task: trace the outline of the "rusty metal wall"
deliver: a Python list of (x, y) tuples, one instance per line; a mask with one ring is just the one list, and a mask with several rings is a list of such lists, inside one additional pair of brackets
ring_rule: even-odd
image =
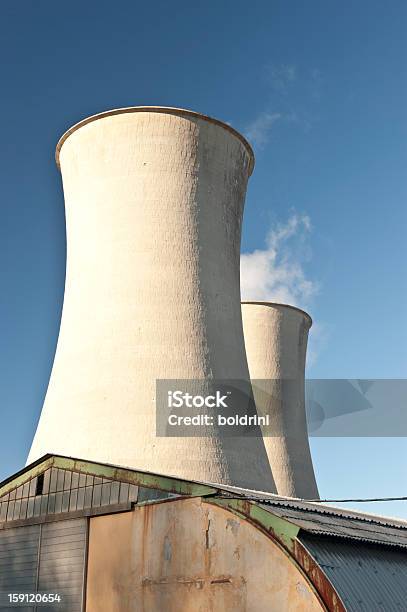
[(324, 608), (309, 583), (288, 555), (258, 529), (225, 510), (206, 503), (197, 498), (155, 504), (136, 508), (131, 512), (90, 518), (90, 524), (86, 611), (91, 612), (106, 610), (113, 612), (230, 612), (282, 612), (319, 611)]

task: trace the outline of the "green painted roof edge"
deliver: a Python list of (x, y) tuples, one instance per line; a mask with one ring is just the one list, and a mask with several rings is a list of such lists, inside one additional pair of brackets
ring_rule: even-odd
[(0, 497), (51, 467), (69, 470), (76, 470), (93, 476), (123, 481), (140, 486), (158, 489), (172, 493), (189, 496), (202, 496), (216, 494), (220, 489), (173, 477), (144, 472), (129, 468), (121, 467), (56, 455), (45, 455), (45, 456), (18, 472), (13, 476), (0, 483)]
[(15, 475), (8, 478), (0, 484), (0, 497), (6, 494), (10, 491), (24, 483), (53, 466), (54, 462), (54, 456), (48, 455), (42, 459), (19, 471)]

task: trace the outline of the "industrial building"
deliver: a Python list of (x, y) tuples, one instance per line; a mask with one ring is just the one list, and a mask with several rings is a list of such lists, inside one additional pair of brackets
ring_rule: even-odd
[(223, 487), (70, 458), (48, 455), (27, 467), (0, 485), (0, 591), (32, 591), (60, 593), (64, 603), (43, 610), (78, 612), (156, 612), (227, 611), (235, 612), (344, 610), (355, 611), (404, 610), (407, 597), (407, 523), (254, 491)]
[[(290, 305), (240, 301), (239, 260), (245, 193), (255, 160), (249, 143), (229, 125), (189, 110), (158, 107), (133, 107), (109, 111), (87, 118), (71, 128), (58, 143), (56, 157), (63, 179), (67, 233), (67, 271), (61, 327), (51, 378), (26, 467), (0, 484), (0, 610), (13, 610), (4, 599), (11, 593), (57, 594), (62, 601), (45, 605), (27, 602), (22, 609), (73, 612), (216, 612), (405, 610), (407, 597), (407, 523), (321, 505), (309, 448), (304, 397), (304, 377), (308, 331), (312, 322), (308, 314)], [(216, 392), (220, 380), (238, 384), (240, 408), (258, 416), (267, 416), (272, 427), (253, 427), (249, 434), (226, 435), (210, 424), (204, 435), (158, 435), (158, 426), (165, 415), (158, 401), (158, 381), (193, 382), (195, 392), (203, 396)]]

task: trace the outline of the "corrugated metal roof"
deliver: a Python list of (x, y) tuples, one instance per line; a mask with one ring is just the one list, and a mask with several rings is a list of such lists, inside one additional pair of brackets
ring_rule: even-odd
[(257, 501), (261, 507), (293, 523), (306, 532), (325, 535), (394, 546), (407, 547), (407, 521), (389, 518), (325, 505), (318, 502), (310, 502), (292, 498), (285, 498), (276, 495), (232, 487), (222, 487), (223, 490), (240, 497)]
[(315, 559), (332, 583), (340, 596), (347, 610), (354, 612), (399, 611), (407, 609), (407, 556), (404, 550), (348, 540), (337, 540), (333, 542), (331, 538), (306, 533), (300, 536), (300, 540)]
[(361, 520), (372, 521), (391, 526), (399, 526), (403, 528), (407, 528), (407, 520), (364, 512), (342, 508), (332, 505), (327, 505), (322, 502), (316, 501), (309, 501), (298, 498), (289, 497), (260, 491), (240, 488), (227, 485), (212, 485), (231, 493), (235, 493), (240, 496), (269, 503), (277, 504), (302, 509), (341, 516), (346, 516), (350, 518), (356, 518)]
[(362, 514), (358, 516), (355, 512), (350, 514), (346, 511), (331, 510), (325, 506), (319, 509), (314, 507), (310, 508), (305, 502), (301, 505), (297, 503), (268, 501), (262, 500), (260, 506), (297, 525), (301, 530), (311, 533), (351, 539), (395, 546), (407, 547), (407, 524), (396, 522), (390, 523), (386, 520), (382, 520), (378, 517), (367, 517)]

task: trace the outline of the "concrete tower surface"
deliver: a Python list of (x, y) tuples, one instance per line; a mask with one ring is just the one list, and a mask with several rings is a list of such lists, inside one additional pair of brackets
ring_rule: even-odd
[(306, 352), (308, 332), (312, 324), (310, 316), (302, 310), (291, 306), (266, 302), (242, 302), (243, 324), (246, 350), (255, 401), (258, 413), (264, 416), (269, 415), (270, 425), (263, 428), (265, 444), (278, 494), (309, 499), (318, 499), (318, 493), (309, 446), (305, 409), (305, 392), (304, 385)]
[(67, 266), (64, 303), (59, 339), (49, 386), (28, 462), (50, 452), (193, 479), (275, 490), (262, 437), (220, 440), (216, 433), (206, 438), (156, 437), (156, 379), (249, 379), (243, 336), (240, 302), (239, 263), (242, 216), (247, 182), (254, 165), (252, 150), (244, 138), (226, 124), (191, 111), (157, 107), (135, 107), (108, 111), (84, 120), (69, 130), (58, 143), (56, 157), (62, 171), (67, 223)]

